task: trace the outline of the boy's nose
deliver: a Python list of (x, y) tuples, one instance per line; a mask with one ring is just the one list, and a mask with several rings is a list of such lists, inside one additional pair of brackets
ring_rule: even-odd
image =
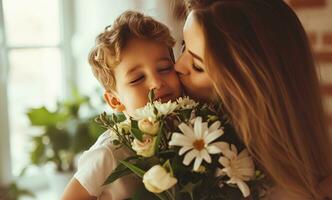
[(190, 69), (191, 64), (188, 56), (185, 55), (185, 51), (178, 59), (175, 64), (175, 66), (174, 66), (176, 71), (179, 75), (180, 76), (188, 75), (190, 72), (189, 67)]
[(163, 87), (165, 84), (164, 80), (160, 77), (159, 76), (155, 76), (151, 78), (150, 83), (150, 88), (149, 88), (150, 90), (154, 89), (158, 89), (157, 90)]

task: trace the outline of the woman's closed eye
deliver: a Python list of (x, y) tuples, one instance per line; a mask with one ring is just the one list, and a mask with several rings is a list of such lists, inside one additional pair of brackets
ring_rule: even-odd
[(199, 66), (194, 63), (192, 65), (193, 70), (199, 73), (205, 72), (204, 71), (204, 69), (203, 68)]
[(182, 53), (186, 50), (186, 46), (184, 40), (182, 40), (181, 49), (181, 53)]

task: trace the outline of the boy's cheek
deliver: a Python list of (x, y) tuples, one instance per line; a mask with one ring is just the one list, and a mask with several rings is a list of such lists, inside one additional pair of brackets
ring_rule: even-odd
[(177, 92), (178, 96), (180, 96), (182, 92), (183, 89), (182, 86), (181, 82), (177, 74), (175, 74), (174, 81), (174, 88)]

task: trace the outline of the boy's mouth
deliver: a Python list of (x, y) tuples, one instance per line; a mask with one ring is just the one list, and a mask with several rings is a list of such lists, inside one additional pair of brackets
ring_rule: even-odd
[(171, 93), (168, 93), (166, 94), (157, 95), (155, 99), (155, 100), (159, 100), (163, 103), (170, 101), (168, 100), (173, 100), (173, 94)]

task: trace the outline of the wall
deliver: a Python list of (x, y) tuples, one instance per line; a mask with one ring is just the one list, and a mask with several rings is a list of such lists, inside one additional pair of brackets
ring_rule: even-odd
[(301, 21), (308, 34), (311, 44), (313, 48), (315, 57), (318, 64), (321, 80), (322, 91), (326, 108), (329, 118), (329, 124), (332, 129), (332, 0), (288, 0), (289, 5), (294, 9)]

